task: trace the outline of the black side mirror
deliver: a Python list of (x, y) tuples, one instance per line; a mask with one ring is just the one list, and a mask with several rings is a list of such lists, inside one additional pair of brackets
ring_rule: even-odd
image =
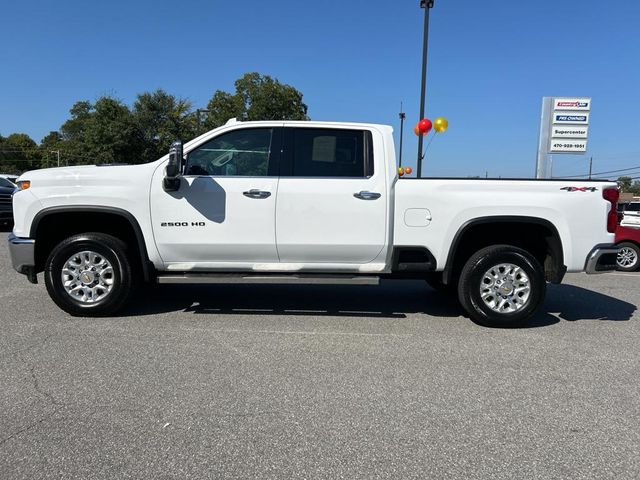
[(179, 189), (180, 185), (180, 177), (182, 173), (183, 161), (183, 147), (181, 141), (174, 141), (171, 146), (169, 152), (169, 160), (165, 172), (165, 176), (163, 184), (165, 191), (175, 191)]

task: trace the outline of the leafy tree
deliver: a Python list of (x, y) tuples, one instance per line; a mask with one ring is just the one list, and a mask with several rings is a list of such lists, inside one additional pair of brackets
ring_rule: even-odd
[(139, 154), (142, 147), (131, 110), (119, 100), (111, 97), (101, 97), (93, 104), (85, 101), (77, 102), (70, 111), (72, 117), (61, 126), (62, 137), (65, 141), (66, 154), (79, 163), (85, 164), (100, 163), (140, 163)]
[(629, 187), (628, 192), (632, 193), (637, 196), (640, 195), (640, 181), (636, 180), (637, 181), (634, 181), (632, 185)]
[(69, 159), (65, 157), (65, 144), (61, 134), (56, 131), (52, 131), (42, 139), (40, 143), (41, 156), (42, 158), (41, 166), (45, 168), (58, 166), (58, 154), (60, 157), (60, 165), (64, 165), (67, 164)]
[(156, 160), (166, 153), (172, 141), (178, 139), (186, 141), (203, 132), (226, 123), (229, 118), (235, 117), (243, 121), (260, 120), (307, 120), (307, 106), (302, 102), (303, 94), (291, 86), (281, 83), (276, 79), (256, 73), (248, 73), (235, 82), (235, 94), (217, 90), (208, 103), (208, 114), (200, 121), (188, 100), (178, 98), (160, 89), (139, 94), (131, 108), (116, 98), (104, 96), (92, 102), (85, 100), (76, 102), (70, 109), (70, 116), (57, 131), (52, 131), (41, 140), (39, 147), (28, 135), (15, 133), (6, 137), (0, 136), (0, 171), (15, 172), (35, 168), (57, 166), (58, 151), (62, 165), (113, 163), (141, 163)]
[(217, 90), (207, 105), (208, 113), (204, 126), (208, 129), (215, 128), (224, 124), (231, 118), (235, 117), (242, 121), (269, 120), (309, 120), (307, 115), (308, 107), (302, 102), (303, 97), (302, 93), (290, 85), (283, 84), (272, 77), (253, 72), (246, 74), (235, 82), (235, 94)]
[(0, 141), (0, 168), (5, 174), (9, 170), (16, 170), (14, 169), (24, 170), (39, 167), (41, 157), (35, 141), (26, 134), (22, 133), (13, 133)]
[(623, 192), (628, 192), (630, 189), (632, 185), (632, 181), (631, 177), (623, 176), (618, 178), (617, 182)]
[(167, 152), (172, 142), (177, 139), (188, 140), (196, 136), (196, 119), (189, 113), (191, 109), (191, 103), (183, 99), (179, 99), (160, 89), (154, 92), (139, 94), (133, 106), (133, 118), (141, 143), (140, 148), (142, 161), (152, 161), (161, 157)]

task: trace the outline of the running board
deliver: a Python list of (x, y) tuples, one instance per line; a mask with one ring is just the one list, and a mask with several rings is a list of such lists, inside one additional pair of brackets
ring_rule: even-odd
[(188, 274), (162, 274), (157, 276), (157, 283), (162, 284), (304, 284), (327, 285), (379, 285), (380, 278), (376, 276), (342, 275), (302, 274), (292, 274), (288, 275), (276, 274), (272, 275), (258, 274), (222, 274), (200, 273), (190, 273)]

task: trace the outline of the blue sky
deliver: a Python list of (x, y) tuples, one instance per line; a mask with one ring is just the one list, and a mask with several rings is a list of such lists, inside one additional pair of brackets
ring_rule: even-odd
[[(0, 133), (26, 132), (37, 140), (61, 125), (74, 101), (111, 94), (130, 104), (139, 92), (161, 88), (203, 107), (216, 89), (232, 90), (234, 80), (249, 70), (271, 75), (302, 90), (312, 119), (385, 123), (394, 125), (397, 139), (399, 103), (404, 100), (406, 114), (405, 165), (415, 165), (417, 139), (411, 130), (418, 118), (422, 24), (418, 0), (325, 0), (317, 3), (294, 0), (199, 1), (163, 2), (145, 0), (96, 2), (70, 0), (61, 2), (23, 0), (3, 3), (0, 36)], [(451, 128), (431, 143), (424, 168), (425, 175), (450, 175), (531, 176), (534, 171), (542, 96), (592, 96), (593, 104), (589, 150), (587, 156), (555, 156), (554, 175), (580, 174), (588, 170), (588, 156), (593, 155), (595, 172), (640, 165), (640, 1), (555, 0), (546, 2), (495, 0), (437, 0), (431, 16), (427, 117), (447, 116)]]

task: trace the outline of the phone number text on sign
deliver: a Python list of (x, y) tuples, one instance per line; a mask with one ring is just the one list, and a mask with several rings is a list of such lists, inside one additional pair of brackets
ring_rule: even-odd
[(575, 141), (567, 140), (563, 141), (559, 141), (554, 139), (551, 143), (550, 148), (550, 152), (555, 153), (565, 152), (566, 153), (582, 153), (586, 152), (587, 148), (587, 142), (583, 140)]

